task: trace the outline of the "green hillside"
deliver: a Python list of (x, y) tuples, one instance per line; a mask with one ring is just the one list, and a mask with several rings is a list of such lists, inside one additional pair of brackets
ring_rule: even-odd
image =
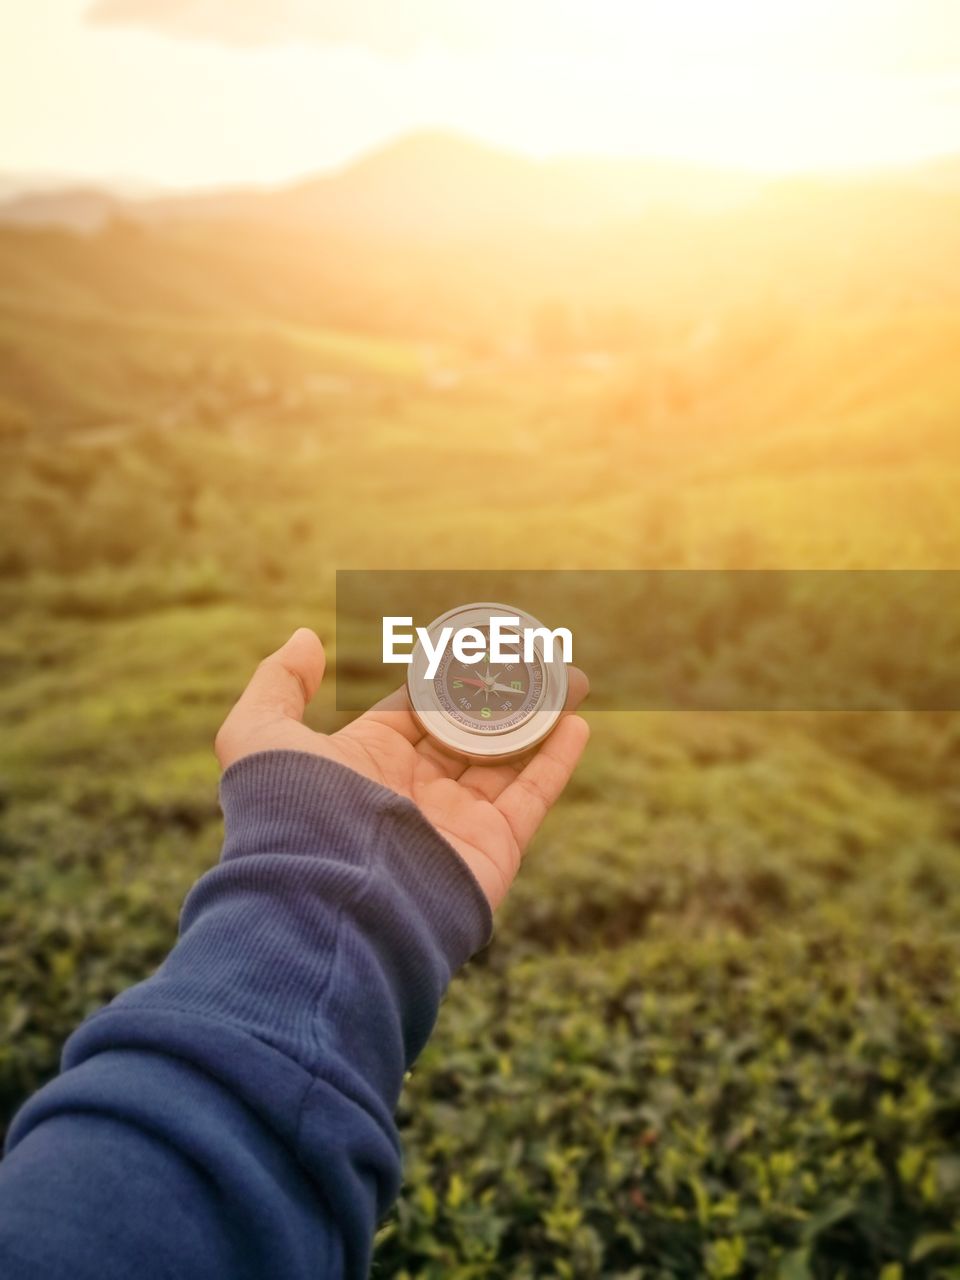
[[(316, 627), (332, 652), (336, 568), (960, 567), (960, 291), (953, 196), (860, 192), (845, 203), (802, 188), (775, 192), (744, 213), (651, 216), (606, 234), (451, 242), (333, 239), (242, 225), (113, 226), (89, 238), (51, 231), (0, 231), (0, 717), (0, 965), (0, 1086), (7, 1115), (55, 1067), (62, 1039), (83, 1015), (152, 970), (173, 940), (181, 896), (219, 849), (213, 733), (256, 660), (300, 623)], [(379, 1236), (376, 1275), (451, 1280), (548, 1277), (960, 1277), (960, 876), (960, 720), (946, 713), (593, 715), (594, 737), (582, 768), (532, 850), (492, 945), (454, 986), (402, 1100), (407, 1190)], [(319, 727), (338, 723), (330, 676), (309, 717)]]

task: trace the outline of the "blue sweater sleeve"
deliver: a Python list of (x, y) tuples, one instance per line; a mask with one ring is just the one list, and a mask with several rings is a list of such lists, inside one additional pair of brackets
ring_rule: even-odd
[(179, 941), (157, 973), (87, 1020), (67, 1041), (60, 1075), (28, 1101), (13, 1123), (0, 1173), (0, 1273), (8, 1280), (113, 1280), (361, 1277), (367, 1274), (375, 1225), (399, 1191), (401, 1160), (393, 1113), (405, 1072), (425, 1044), (451, 973), (488, 940), (492, 917), (482, 892), (463, 861), (410, 802), (341, 766), (300, 752), (272, 751), (246, 757), (227, 769), (220, 784), (226, 838), (220, 863), (197, 883), (184, 903)]

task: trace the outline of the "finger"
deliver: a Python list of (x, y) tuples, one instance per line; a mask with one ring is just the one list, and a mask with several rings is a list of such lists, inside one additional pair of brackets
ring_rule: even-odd
[(296, 720), (302, 720), (305, 709), (319, 687), (325, 671), (325, 656), (322, 644), (315, 632), (307, 628), (299, 628), (280, 648), (261, 661), (236, 706), (235, 712), (253, 714), (280, 714)]
[(535, 756), (495, 800), (495, 806), (505, 817), (521, 851), (523, 850), (564, 788), (581, 756), (589, 738), (589, 725), (578, 715), (569, 715), (562, 718), (554, 732)]
[(574, 712), (587, 696), (590, 688), (588, 676), (579, 668), (571, 665), (568, 669), (568, 692), (564, 709), (565, 713)]

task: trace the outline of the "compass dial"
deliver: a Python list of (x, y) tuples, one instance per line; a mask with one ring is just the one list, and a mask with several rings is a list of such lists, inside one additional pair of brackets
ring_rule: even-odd
[[(440, 705), (451, 719), (476, 732), (504, 732), (517, 728), (535, 712), (543, 693), (544, 663), (538, 659), (528, 664), (519, 658), (512, 662), (491, 663), (488, 659), (474, 665), (458, 660), (449, 649), (444, 657), (434, 682), (436, 695)], [(489, 627), (478, 627), (481, 632), (489, 644)]]
[(496, 662), (490, 660), (490, 618), (518, 618), (518, 625), (501, 628), (501, 648), (520, 655), (523, 651), (522, 636), (525, 629), (541, 627), (537, 619), (510, 605), (486, 603), (461, 606), (434, 620), (426, 630), (434, 646), (444, 627), (476, 629), (486, 642), (479, 662), (464, 662), (448, 644), (432, 679), (427, 676), (428, 658), (421, 644), (416, 645), (408, 671), (407, 689), (412, 711), (426, 732), (444, 748), (471, 760), (496, 762), (522, 754), (542, 741), (555, 725), (563, 709), (567, 690), (567, 673), (562, 661), (546, 662), (540, 643), (535, 645), (529, 661), (520, 656)]

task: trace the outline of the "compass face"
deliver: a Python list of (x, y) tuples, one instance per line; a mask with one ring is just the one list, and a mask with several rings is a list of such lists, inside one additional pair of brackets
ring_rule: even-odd
[[(451, 720), (475, 732), (485, 733), (510, 731), (522, 725), (535, 711), (540, 702), (544, 684), (544, 663), (538, 659), (528, 664), (520, 658), (508, 663), (492, 663), (486, 660), (473, 664), (459, 661), (448, 648), (434, 682), (437, 701)], [(489, 643), (489, 627), (477, 627)]]
[(501, 648), (521, 655), (523, 630), (541, 626), (536, 619), (515, 607), (502, 604), (486, 603), (461, 606), (434, 620), (427, 629), (432, 645), (446, 626), (456, 631), (468, 627), (480, 632), (486, 644), (479, 662), (464, 662), (448, 644), (432, 680), (426, 677), (428, 661), (422, 646), (416, 645), (408, 670), (407, 689), (412, 712), (427, 733), (444, 748), (471, 760), (497, 762), (526, 752), (547, 737), (562, 712), (567, 690), (566, 668), (561, 661), (546, 663), (541, 648), (536, 646), (529, 662), (520, 655), (501, 662), (489, 661), (490, 618), (519, 618), (518, 626), (501, 629)]

